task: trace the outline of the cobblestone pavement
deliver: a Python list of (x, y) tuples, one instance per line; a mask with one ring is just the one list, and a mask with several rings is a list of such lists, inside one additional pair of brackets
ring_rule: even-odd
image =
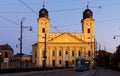
[(96, 71), (93, 76), (120, 76), (120, 72), (118, 71), (113, 70), (109, 69), (100, 69), (96, 70)]

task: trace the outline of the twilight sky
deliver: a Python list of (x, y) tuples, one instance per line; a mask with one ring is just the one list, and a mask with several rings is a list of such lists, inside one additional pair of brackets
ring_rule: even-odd
[[(23, 29), (23, 52), (29, 55), (32, 50), (31, 46), (37, 41), (37, 23), (38, 13), (40, 9), (41, 9), (44, 2), (45, 1), (45, 7), (49, 12), (49, 16), (51, 23), (50, 22), (50, 27), (51, 31), (66, 32), (81, 32), (81, 25), (80, 21), (81, 21), (83, 15), (82, 14), (83, 12), (86, 8), (87, 3), (89, 2), (89, 7), (93, 12), (93, 17), (95, 20), (95, 36), (98, 43), (99, 44), (101, 45), (101, 49), (104, 49), (104, 46), (108, 52), (115, 52), (116, 48), (116, 46), (118, 46), (120, 42), (120, 38), (118, 37), (115, 39), (113, 39), (113, 36), (116, 35), (120, 35), (120, 7), (120, 0), (78, 0), (1, 0), (0, 5), (0, 44), (4, 44), (8, 43), (13, 48), (15, 53), (19, 52), (19, 48), (20, 47), (16, 48), (16, 44), (20, 45), (19, 44), (19, 42), (18, 38), (20, 37), (20, 26), (21, 18), (24, 17), (25, 17), (25, 19), (23, 23), (23, 26), (32, 26), (33, 28), (33, 32), (31, 32), (26, 28)], [(55, 28), (56, 26), (56, 30)]]

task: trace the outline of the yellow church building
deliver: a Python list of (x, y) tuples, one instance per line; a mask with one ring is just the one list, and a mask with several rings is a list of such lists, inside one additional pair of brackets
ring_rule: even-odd
[(45, 7), (43, 5), (43, 7), (39, 12), (39, 18), (37, 19), (38, 25), (38, 38), (37, 43), (33, 44), (32, 47), (32, 62), (37, 66), (35, 67), (40, 67), (44, 66), (49, 67), (68, 67), (75, 66), (76, 62), (76, 58), (80, 56), (84, 57), (92, 62), (94, 57), (95, 42), (94, 39), (95, 39), (94, 32), (94, 25), (93, 12), (87, 7), (88, 8), (84, 10), (83, 15), (83, 19), (81, 19), (82, 31), (83, 32), (51, 32), (50, 29), (50, 24), (49, 13)]

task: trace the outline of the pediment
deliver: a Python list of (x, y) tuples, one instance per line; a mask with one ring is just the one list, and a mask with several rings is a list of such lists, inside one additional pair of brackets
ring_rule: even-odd
[(50, 40), (49, 42), (62, 43), (82, 43), (83, 41), (69, 33), (62, 33), (62, 34)]

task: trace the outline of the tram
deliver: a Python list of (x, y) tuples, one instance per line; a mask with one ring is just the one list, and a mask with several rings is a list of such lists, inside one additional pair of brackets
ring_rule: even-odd
[(89, 70), (89, 65), (90, 63), (88, 62), (90, 61), (85, 58), (80, 56), (81, 57), (77, 57), (76, 59), (76, 63), (75, 70), (78, 71), (82, 71)]

